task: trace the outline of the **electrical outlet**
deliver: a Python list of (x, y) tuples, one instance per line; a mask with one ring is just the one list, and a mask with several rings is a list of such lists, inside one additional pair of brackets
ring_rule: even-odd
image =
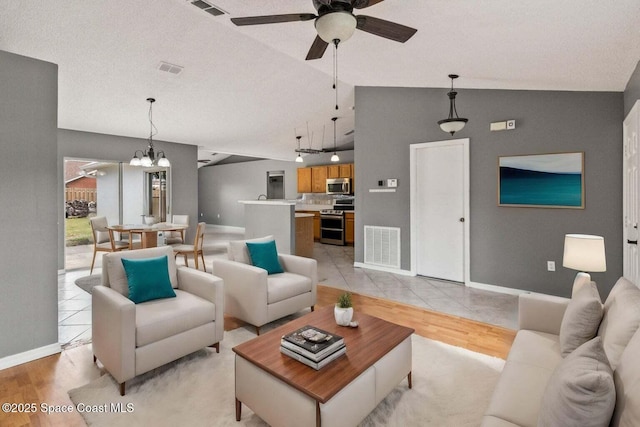
[(552, 272), (555, 271), (555, 262), (553, 261), (547, 261), (547, 270)]
[(391, 188), (397, 187), (398, 183), (397, 184), (397, 179), (387, 179), (387, 186)]
[(506, 129), (508, 130), (512, 130), (516, 128), (516, 123), (514, 119), (511, 119), (506, 121)]

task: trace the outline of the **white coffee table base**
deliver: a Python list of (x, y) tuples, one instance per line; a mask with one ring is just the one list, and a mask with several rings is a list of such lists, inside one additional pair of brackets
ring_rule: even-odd
[(240, 421), (242, 404), (246, 405), (267, 423), (274, 427), (287, 426), (340, 426), (351, 427), (359, 423), (406, 377), (411, 388), (411, 377), (412, 355), (411, 337), (408, 337), (326, 402), (322, 403), (271, 375), (240, 356), (235, 355), (236, 419)]

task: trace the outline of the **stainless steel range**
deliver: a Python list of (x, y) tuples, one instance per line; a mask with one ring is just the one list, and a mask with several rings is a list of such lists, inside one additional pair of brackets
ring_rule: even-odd
[(327, 209), (320, 211), (320, 242), (323, 243), (338, 245), (345, 245), (345, 228), (344, 211), (340, 210)]

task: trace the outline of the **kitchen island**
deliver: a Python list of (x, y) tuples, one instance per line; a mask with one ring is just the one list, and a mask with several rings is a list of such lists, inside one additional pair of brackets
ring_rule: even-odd
[(312, 258), (313, 250), (313, 214), (295, 213), (296, 201), (278, 200), (242, 200), (238, 202), (244, 205), (245, 213), (245, 238), (250, 239), (273, 235), (276, 242), (276, 246), (279, 253), (288, 254), (293, 254)]

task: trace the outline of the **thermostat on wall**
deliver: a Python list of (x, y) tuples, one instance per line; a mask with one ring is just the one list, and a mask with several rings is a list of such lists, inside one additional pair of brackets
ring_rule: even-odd
[(392, 187), (390, 188), (397, 187), (398, 183), (397, 184), (397, 179), (387, 179), (387, 187)]

